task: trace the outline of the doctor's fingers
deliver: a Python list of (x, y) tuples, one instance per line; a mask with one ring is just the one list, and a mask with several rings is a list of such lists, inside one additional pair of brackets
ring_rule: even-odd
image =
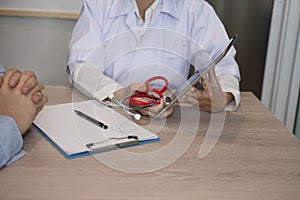
[(164, 101), (162, 98), (160, 101), (160, 104), (147, 108), (139, 110), (140, 114), (147, 116), (154, 117), (156, 117), (157, 113), (162, 109), (163, 109), (164, 105)]
[(209, 88), (208, 77), (207, 76), (203, 76), (201, 79), (201, 85), (203, 89), (202, 91), (206, 92), (204, 93), (209, 93)]
[(204, 101), (206, 99), (210, 98), (209, 93), (209, 89), (207, 85), (206, 85), (204, 89), (205, 90), (200, 90), (194, 87), (191, 88), (191, 92), (193, 93), (193, 96), (196, 100), (198, 102)]
[(184, 95), (179, 101), (177, 104), (177, 106), (184, 107), (192, 107), (198, 104), (198, 100), (193, 96), (191, 95)]
[(154, 106), (150, 108), (149, 109), (149, 116), (151, 117), (155, 117), (159, 111), (163, 109), (163, 104), (159, 104), (159, 105)]
[(153, 87), (149, 86), (150, 85), (143, 84), (143, 85), (136, 89), (136, 91), (141, 92), (149, 92), (153, 91)]
[(134, 82), (132, 83), (127, 87), (128, 91), (128, 93), (131, 93), (137, 91), (141, 92), (145, 92), (149, 91), (149, 86), (143, 83)]
[(160, 104), (150, 107), (144, 109), (140, 109), (138, 112), (143, 115), (146, 116), (155, 117), (158, 112), (162, 109), (163, 109), (164, 105), (164, 103), (163, 99), (161, 99)]
[[(156, 117), (159, 112), (164, 108), (164, 103), (162, 103), (158, 105), (149, 109), (149, 116), (154, 117)], [(174, 104), (174, 105), (161, 114), (159, 118), (162, 119), (169, 117), (174, 111), (175, 106), (178, 106)]]

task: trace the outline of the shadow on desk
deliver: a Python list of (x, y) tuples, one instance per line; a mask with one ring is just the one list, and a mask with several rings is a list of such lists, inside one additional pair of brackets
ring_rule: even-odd
[(38, 134), (34, 129), (33, 127), (30, 127), (23, 136), (24, 143), (24, 147), (26, 147), (26, 151), (29, 150), (30, 150), (34, 149), (39, 140), (43, 140), (42, 139), (41, 137), (37, 137), (34, 135)]
[[(223, 128), (220, 136), (218, 140), (220, 142), (228, 143), (229, 144), (234, 142), (240, 132), (240, 130), (245, 121), (245, 117), (241, 115), (240, 115), (236, 112), (226, 112), (225, 120)], [(211, 122), (211, 113), (203, 112), (201, 112), (201, 119), (199, 123), (199, 130), (198, 134), (204, 137), (207, 133), (208, 127)]]
[(229, 144), (234, 142), (240, 132), (241, 128), (245, 121), (245, 117), (240, 115), (237, 113), (232, 113), (228, 112), (226, 116), (226, 118), (223, 130), (220, 139), (219, 137), (219, 141), (226, 143), (230, 143)]
[[(153, 128), (153, 124), (158, 129), (163, 130), (163, 127), (168, 130), (162, 131), (159, 133), (154, 130), (154, 132), (158, 133), (159, 137), (161, 137), (160, 134), (169, 134), (168, 140), (171, 141), (178, 133), (183, 134), (195, 134), (195, 136), (199, 136), (202, 138), (207, 137), (211, 137), (211, 139), (218, 136), (217, 141), (230, 144), (234, 142), (238, 135), (241, 131), (240, 130), (243, 125), (245, 121), (245, 117), (241, 113), (237, 112), (211, 113), (203, 111), (200, 111), (194, 108), (175, 108), (174, 113), (170, 117), (166, 119), (166, 122), (159, 125), (160, 121), (156, 123), (150, 120), (148, 122)], [(189, 113), (186, 119), (182, 120), (182, 111)], [(147, 129), (147, 122), (142, 125)], [(216, 123), (212, 120), (221, 120)], [(215, 134), (210, 134), (215, 131)], [(178, 132), (179, 128), (181, 130)]]

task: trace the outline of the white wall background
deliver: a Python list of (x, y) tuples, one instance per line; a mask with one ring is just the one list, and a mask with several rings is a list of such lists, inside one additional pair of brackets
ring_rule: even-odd
[[(75, 24), (76, 20), (56, 19), (21, 17), (12, 17), (0, 16), (0, 62), (5, 68), (14, 67), (18, 67), (22, 70), (31, 70), (35, 71), (39, 78), (39, 80), (47, 84), (53, 84), (57, 85), (62, 84), (66, 85), (68, 82), (67, 76), (65, 72), (66, 67), (67, 49), (72, 30)], [(0, 9), (4, 9), (37, 11), (53, 11), (74, 12), (79, 13), (81, 8), (82, 3), (81, 0), (0, 0)]]
[(82, 4), (82, 0), (0, 0), (0, 8), (10, 9), (25, 10), (36, 10), (55, 11), (77, 12), (79, 12)]
[(68, 44), (75, 21), (76, 20), (67, 20), (45, 19), (31, 18), (9, 17), (0, 17), (0, 62), (5, 68), (16, 67), (20, 68), (22, 70), (30, 70), (35, 71), (38, 76), (39, 80), (47, 84), (68, 84), (67, 76), (65, 70)]

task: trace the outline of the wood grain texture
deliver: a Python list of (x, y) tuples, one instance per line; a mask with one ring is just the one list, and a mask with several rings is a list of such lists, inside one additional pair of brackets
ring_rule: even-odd
[(79, 16), (79, 13), (71, 12), (66, 12), (52, 11), (48, 11), (30, 10), (22, 10), (4, 9), (0, 9), (0, 16), (4, 16), (23, 17), (28, 17), (43, 18), (47, 18), (66, 19), (72, 19), (77, 20)]
[[(0, 170), (0, 199), (119, 199), (123, 200), (132, 199), (154, 200), (159, 199), (226, 199), (230, 200), (261, 199), (279, 200), (286, 199), (300, 199), (300, 142), (251, 92), (243, 92), (241, 104), (237, 112), (227, 113), (224, 127), (217, 144), (207, 157), (199, 159), (198, 154), (210, 121), (210, 114), (202, 112), (198, 132), (193, 142), (181, 157), (170, 165), (164, 168), (150, 173), (134, 174), (122, 172), (111, 168), (101, 163), (91, 156), (83, 157), (69, 160), (64, 158), (56, 149), (35, 131), (32, 128), (24, 139), (24, 148), (27, 153), (25, 157), (10, 166)], [(135, 152), (141, 152), (160, 148), (172, 141), (178, 129), (178, 118), (180, 114), (177, 109), (167, 122), (165, 127), (159, 134), (161, 142), (135, 147), (129, 150)], [(62, 86), (47, 86), (46, 93), (50, 96), (49, 104), (63, 103), (77, 100), (80, 95), (73, 93), (70, 88)]]

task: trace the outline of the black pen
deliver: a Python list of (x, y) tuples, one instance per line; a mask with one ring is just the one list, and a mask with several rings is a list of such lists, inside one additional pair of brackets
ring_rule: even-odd
[(107, 127), (109, 126), (97, 120), (82, 112), (77, 110), (73, 110), (77, 113), (76, 114), (85, 119), (95, 124), (100, 126), (101, 128), (105, 129), (109, 128)]

